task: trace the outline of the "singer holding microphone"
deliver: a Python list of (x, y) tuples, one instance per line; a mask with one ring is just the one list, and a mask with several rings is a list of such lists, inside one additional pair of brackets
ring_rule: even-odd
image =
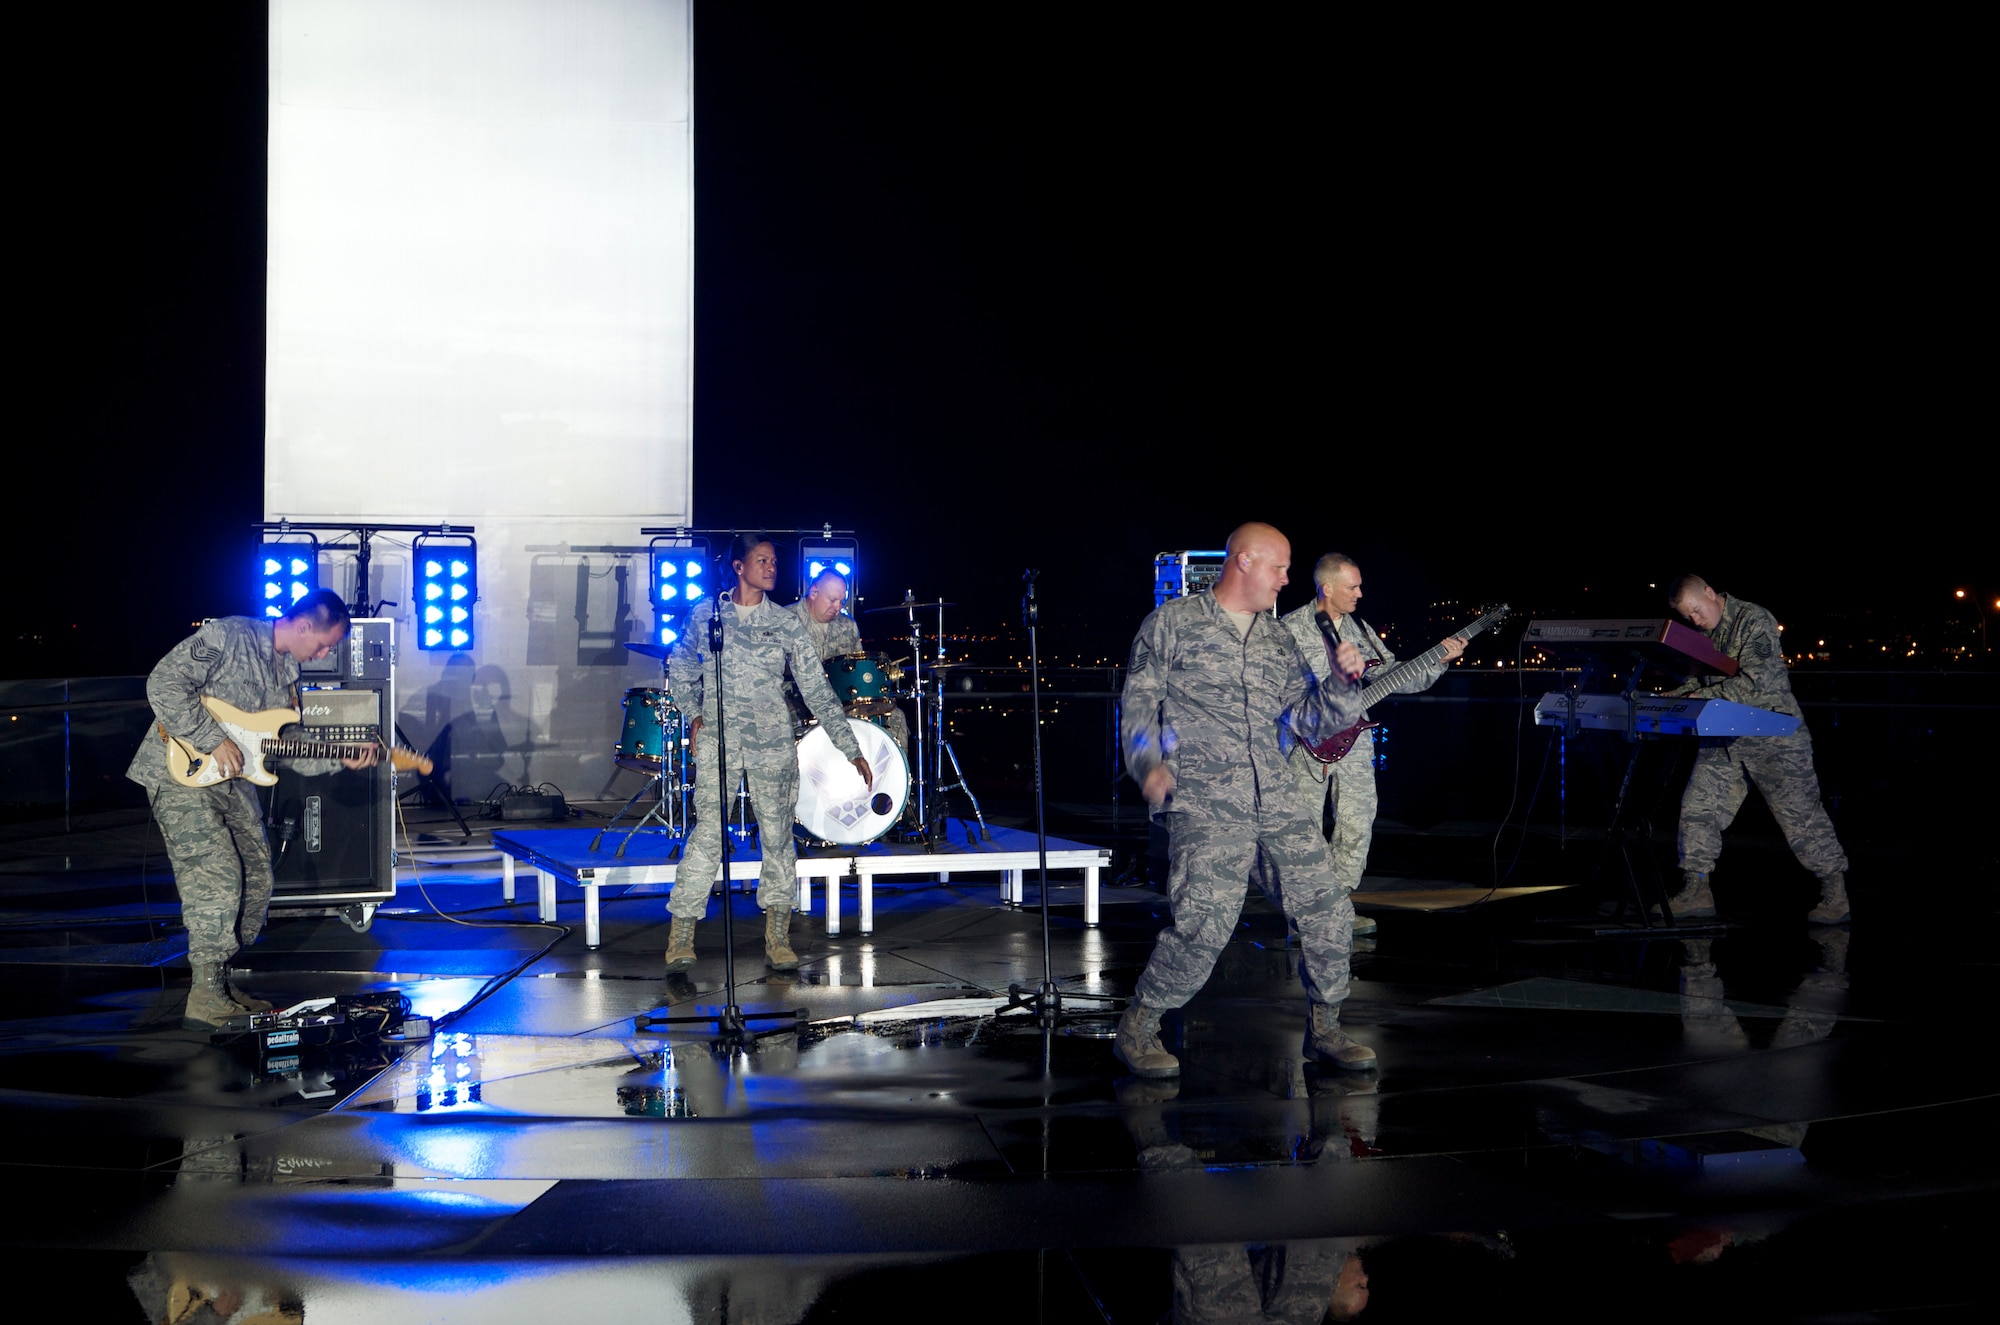
[[(1374, 728), (1344, 758), (1324, 766), (1303, 748), (1291, 752), (1292, 770), (1301, 790), (1315, 805), (1330, 805), (1331, 824), (1328, 839), (1339, 884), (1350, 896), (1360, 883), (1370, 847), (1378, 803), (1372, 755)], [(1322, 680), (1332, 673), (1331, 650), (1347, 643), (1360, 651), (1365, 667), (1386, 668), (1398, 659), (1369, 624), (1354, 613), (1363, 595), (1361, 572), (1353, 559), (1335, 551), (1323, 555), (1314, 567), (1315, 600), (1281, 618)], [(1427, 664), (1420, 658), (1398, 671), (1393, 693), (1414, 693), (1431, 687), (1465, 648), (1465, 639), (1451, 635), (1441, 641), (1442, 659)], [(1371, 934), (1377, 927), (1373, 918), (1355, 917), (1354, 934)]]
[[(799, 963), (787, 936), (797, 888), (792, 824), (799, 792), (799, 769), (785, 684), (788, 674), (806, 705), (867, 786), (874, 781), (820, 664), (818, 652), (798, 616), (772, 600), (778, 561), (772, 541), (762, 534), (738, 534), (729, 551), (736, 587), (695, 606), (669, 658), (669, 683), (683, 710), (697, 713), (690, 725), (690, 755), (696, 760), (695, 819), (667, 906), (672, 917), (665, 966), (671, 972), (693, 966), (695, 925), (705, 915), (722, 856), (721, 785), (734, 788), (742, 777), (760, 828), (761, 861), (757, 899), (765, 914), (766, 965), (779, 972), (796, 970)], [(713, 756), (719, 717), (725, 770)], [(723, 708), (718, 715), (718, 680)]]
[(1350, 645), (1335, 651), (1343, 677), (1318, 681), (1307, 657), (1271, 612), (1288, 578), (1291, 545), (1269, 524), (1252, 523), (1232, 532), (1220, 577), (1212, 589), (1165, 602), (1143, 621), (1132, 647), (1123, 695), (1121, 739), (1127, 768), (1168, 836), (1171, 926), (1161, 932), (1118, 1027), (1112, 1053), (1139, 1077), (1177, 1077), (1181, 1061), (1161, 1040), (1161, 1015), (1183, 1006), (1203, 988), (1231, 937), (1252, 881), (1274, 899), (1300, 932), (1300, 974), (1309, 1005), (1302, 1052), (1352, 1071), (1371, 1068), (1377, 1055), (1341, 1029), (1338, 1012), (1350, 989), (1351, 905), (1335, 880), (1314, 803), (1300, 794), (1285, 761), (1285, 748), (1296, 741), (1321, 739), (1358, 721), (1361, 658)]

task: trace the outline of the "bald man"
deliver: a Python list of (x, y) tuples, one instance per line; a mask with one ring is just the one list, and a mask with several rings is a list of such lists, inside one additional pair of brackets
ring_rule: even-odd
[(1292, 552), (1285, 535), (1267, 524), (1246, 524), (1231, 534), (1220, 579), (1212, 590), (1167, 602), (1144, 619), (1133, 645), (1122, 701), (1125, 764), (1169, 836), (1171, 927), (1162, 932), (1119, 1025), (1113, 1053), (1139, 1077), (1178, 1076), (1180, 1060), (1161, 1046), (1159, 1030), (1162, 1013), (1182, 1006), (1202, 988), (1235, 928), (1251, 880), (1275, 900), (1301, 933), (1301, 975), (1310, 1004), (1304, 1051), (1349, 1070), (1372, 1067), (1376, 1054), (1341, 1030), (1337, 1013), (1348, 992), (1353, 906), (1337, 880), (1314, 803), (1300, 793), (1286, 761), (1287, 748), (1297, 740), (1319, 740), (1358, 722), (1362, 655), (1349, 643), (1335, 651), (1339, 675), (1322, 685), (1293, 637), (1270, 613), (1287, 581)]

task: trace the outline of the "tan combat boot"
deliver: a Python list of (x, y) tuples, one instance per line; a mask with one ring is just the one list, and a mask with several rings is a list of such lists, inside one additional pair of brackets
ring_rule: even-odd
[(1309, 1005), (1309, 1020), (1303, 1046), (1305, 1054), (1331, 1063), (1345, 1070), (1366, 1070), (1377, 1066), (1377, 1055), (1373, 1049), (1356, 1041), (1339, 1026), (1339, 1007), (1315, 1002)]
[(1683, 888), (1667, 901), (1667, 908), (1674, 919), (1714, 917), (1717, 913), (1707, 874), (1699, 871), (1688, 870), (1683, 872)]
[(271, 1011), (274, 1005), (268, 1001), (260, 999), (246, 993), (231, 983), (225, 981), (224, 989), (229, 1000), (237, 1007), (247, 1013), (258, 1013)]
[(1157, 1078), (1178, 1076), (1180, 1068), (1179, 1060), (1164, 1049), (1159, 1038), (1161, 1009), (1151, 1008), (1135, 1001), (1128, 1005), (1119, 1022), (1113, 1046), (1113, 1055), (1139, 1077)]
[(202, 963), (194, 967), (194, 977), (184, 1011), (182, 1024), (184, 1029), (203, 1031), (216, 1031), (233, 1022), (239, 1026), (247, 1026), (248, 1012), (229, 999), (222, 963)]
[(1850, 917), (1850, 908), (1845, 886), (1844, 873), (1835, 873), (1821, 879), (1821, 896), (1818, 905), (1808, 913), (1808, 923), (1816, 925), (1833, 925), (1846, 922)]
[(668, 971), (684, 971), (691, 968), (695, 961), (694, 936), (697, 921), (692, 918), (672, 917), (670, 928), (669, 945), (665, 953), (665, 966)]
[(773, 906), (765, 910), (766, 965), (775, 972), (795, 972), (799, 966), (799, 958), (789, 944), (789, 930), (792, 908)]

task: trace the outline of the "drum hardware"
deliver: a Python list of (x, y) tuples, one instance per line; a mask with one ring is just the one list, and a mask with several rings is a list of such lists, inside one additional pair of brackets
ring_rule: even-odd
[[(910, 690), (916, 706), (915, 766), (911, 771), (918, 821), (915, 836), (929, 852), (942, 837), (948, 793), (960, 791), (968, 802), (983, 840), (992, 840), (983, 815), (944, 734), (942, 673), (955, 665), (944, 660), (943, 609), (958, 605), (941, 599), (918, 602), (907, 588), (903, 602), (887, 607), (866, 610), (870, 613), (899, 610), (905, 612), (909, 626)], [(935, 611), (935, 659), (926, 675), (919, 610)], [(949, 761), (957, 780), (947, 785), (942, 782), (944, 764)]]
[[(670, 837), (683, 837), (687, 830), (687, 799), (691, 785), (688, 778), (687, 725), (681, 711), (673, 701), (667, 674), (668, 648), (646, 642), (625, 642), (627, 650), (658, 660), (662, 668), (660, 686), (628, 688), (622, 702), (624, 714), (620, 740), (614, 747), (614, 765), (648, 775), (648, 779), (592, 838), (588, 850), (596, 851), (607, 831), (648, 792), (655, 793), (655, 804), (622, 838), (614, 855), (622, 859), (633, 836), (654, 822)], [(678, 859), (679, 847), (669, 854)]]

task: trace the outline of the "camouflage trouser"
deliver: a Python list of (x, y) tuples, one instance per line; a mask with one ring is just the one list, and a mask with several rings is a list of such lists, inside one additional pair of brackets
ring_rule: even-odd
[[(795, 849), (791, 827), (795, 817), (799, 790), (799, 765), (795, 747), (787, 745), (779, 749), (750, 751), (741, 760), (730, 750), (728, 781), (733, 790), (746, 770), (750, 804), (758, 823), (761, 852), (758, 898), (761, 907), (793, 906), (797, 894)], [(721, 848), (716, 761), (707, 757), (698, 761), (693, 808), (696, 819), (668, 901), (669, 913), (678, 918), (701, 918), (706, 914), (711, 888), (720, 870)]]
[(1845, 872), (1848, 862), (1821, 801), (1813, 763), (1810, 733), (1802, 726), (1793, 735), (1702, 739), (1680, 808), (1679, 858), (1683, 870), (1709, 873), (1722, 851), (1724, 831), (1736, 817), (1751, 783), (1758, 787), (1801, 865), (1819, 877)]
[(251, 783), (237, 780), (211, 787), (168, 786), (150, 791), (151, 808), (163, 836), (181, 901), (183, 922), (188, 935), (190, 964), (196, 966), (224, 962), (244, 944), (253, 943), (264, 924), (273, 889), (272, 862), (264, 833), (261, 808)]
[(1291, 803), (1285, 809), (1250, 813), (1246, 819), (1220, 819), (1185, 811), (1171, 811), (1160, 817), (1169, 835), (1169, 899), (1175, 923), (1158, 936), (1156, 947), (1135, 988), (1135, 999), (1149, 1007), (1171, 1009), (1184, 1005), (1205, 985), (1221, 952), (1233, 934), (1251, 881), (1264, 890), (1298, 927), (1301, 943), (1301, 978), (1311, 1001), (1338, 1006), (1349, 990), (1353, 908), (1347, 893), (1335, 884), (1326, 846), (1316, 824)]
[(1346, 758), (1324, 768), (1302, 751), (1293, 755), (1299, 784), (1310, 804), (1326, 804), (1325, 816), (1331, 819), (1328, 841), (1336, 881), (1349, 894), (1359, 887), (1372, 841), (1372, 830), (1379, 803), (1369, 742), (1359, 742)]

